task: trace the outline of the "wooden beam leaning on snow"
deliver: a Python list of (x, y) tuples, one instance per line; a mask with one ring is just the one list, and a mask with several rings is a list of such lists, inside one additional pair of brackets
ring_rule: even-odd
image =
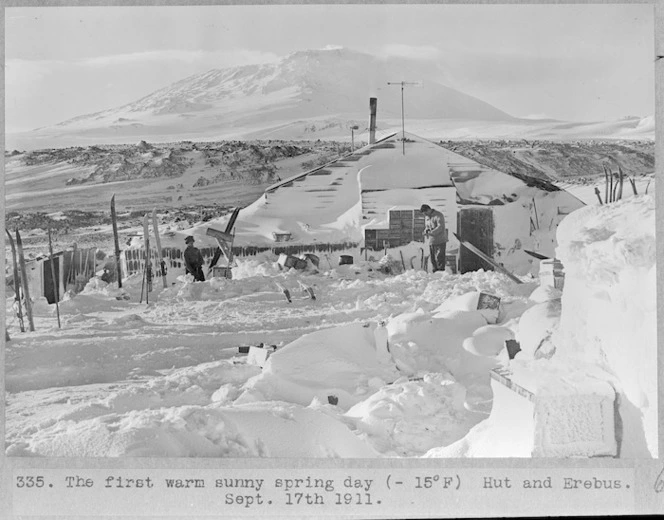
[(500, 264), (495, 261), (483, 252), (476, 247), (470, 243), (462, 239), (455, 233), (452, 233), (462, 245), (475, 254), (494, 267), (495, 269), (504, 274), (516, 283), (521, 285), (523, 282)]
[(209, 227), (206, 230), (206, 235), (211, 236), (215, 238), (223, 255), (227, 259), (229, 266), (232, 261), (232, 248), (234, 237), (232, 234)]

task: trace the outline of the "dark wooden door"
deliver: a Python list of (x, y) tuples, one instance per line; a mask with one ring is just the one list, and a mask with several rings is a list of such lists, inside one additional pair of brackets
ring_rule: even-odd
[[(458, 236), (463, 240), (468, 241), (490, 257), (493, 257), (494, 249), (494, 241), (493, 237), (494, 225), (492, 209), (487, 207), (474, 207), (472, 208), (463, 208), (459, 210), (457, 224)], [(493, 270), (493, 266), (466, 248), (461, 244), (459, 254), (459, 272), (462, 273), (484, 269), (485, 271)]]
[(58, 288), (58, 295), (61, 299), (62, 295), (59, 290), (60, 276), (59, 265), (60, 261), (60, 257), (54, 257), (53, 260), (56, 280), (53, 280), (51, 266), (51, 260), (44, 260), (43, 265), (44, 295), (50, 305), (56, 302), (56, 288)]

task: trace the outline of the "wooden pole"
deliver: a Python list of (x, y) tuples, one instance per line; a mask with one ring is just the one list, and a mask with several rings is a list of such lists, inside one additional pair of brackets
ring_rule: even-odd
[(632, 187), (634, 195), (636, 196), (638, 195), (636, 185), (634, 179), (630, 177), (629, 180), (630, 183)]
[(54, 287), (54, 295), (58, 325), (59, 329), (61, 329), (61, 323), (59, 309), (59, 284), (57, 280), (56, 281), (54, 260), (52, 242), (51, 233), (51, 229), (49, 225), (48, 230), (49, 247), (50, 259), (50, 264), (52, 280)]
[(28, 317), (29, 328), (31, 332), (35, 330), (30, 297), (29, 290), (29, 284), (27, 274), (27, 270), (25, 262), (20, 234), (18, 229), (16, 229), (16, 243), (18, 251), (19, 261), (19, 266), (21, 271), (21, 275), (23, 287), (23, 293), (25, 301), (26, 312)]
[(115, 194), (112, 195), (111, 202), (111, 212), (112, 224), (114, 239), (115, 258), (116, 264), (116, 275), (118, 283), (118, 288), (122, 288), (122, 276), (120, 256), (119, 237), (118, 232), (117, 221), (117, 217), (115, 203)]

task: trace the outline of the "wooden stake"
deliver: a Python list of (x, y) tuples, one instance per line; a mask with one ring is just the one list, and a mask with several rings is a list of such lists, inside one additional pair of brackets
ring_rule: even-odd
[(621, 200), (622, 198), (623, 191), (624, 175), (622, 170), (620, 166), (618, 166), (619, 172), (619, 187), (618, 191), (617, 200)]
[(595, 193), (599, 201), (600, 205), (604, 205), (603, 204), (600, 193), (599, 189), (596, 186), (595, 189)]
[(57, 280), (56, 281), (54, 260), (52, 242), (51, 233), (51, 229), (49, 225), (48, 230), (49, 248), (50, 258), (50, 262), (52, 281), (54, 285), (54, 295), (58, 325), (59, 329), (61, 329), (61, 323), (59, 309), (59, 284)]
[(141, 295), (139, 303), (143, 303), (142, 302), (144, 291), (145, 282), (146, 270), (146, 265), (144, 265), (142, 281), (141, 288)]
[(613, 179), (613, 174), (611, 170), (609, 168), (609, 174), (610, 182), (609, 186), (610, 198), (610, 202), (614, 202), (614, 198)]
[[(88, 268), (88, 261), (89, 257), (90, 249), (86, 249), (85, 259), (83, 265), (81, 266), (82, 270), (83, 277), (85, 280), (85, 282), (87, 282)], [(81, 259), (82, 257), (82, 251), (81, 253)]]

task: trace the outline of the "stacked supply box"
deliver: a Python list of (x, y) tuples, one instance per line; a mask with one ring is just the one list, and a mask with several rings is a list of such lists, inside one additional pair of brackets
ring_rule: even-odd
[(424, 215), (418, 210), (390, 210), (388, 213), (388, 225), (387, 229), (365, 229), (365, 245), (368, 249), (379, 250), (385, 247), (397, 247), (405, 245), (413, 241), (423, 242), (424, 220)]
[(564, 284), (564, 274), (563, 265), (558, 259), (545, 259), (540, 261), (540, 272), (539, 270), (540, 285), (553, 287), (562, 291)]

